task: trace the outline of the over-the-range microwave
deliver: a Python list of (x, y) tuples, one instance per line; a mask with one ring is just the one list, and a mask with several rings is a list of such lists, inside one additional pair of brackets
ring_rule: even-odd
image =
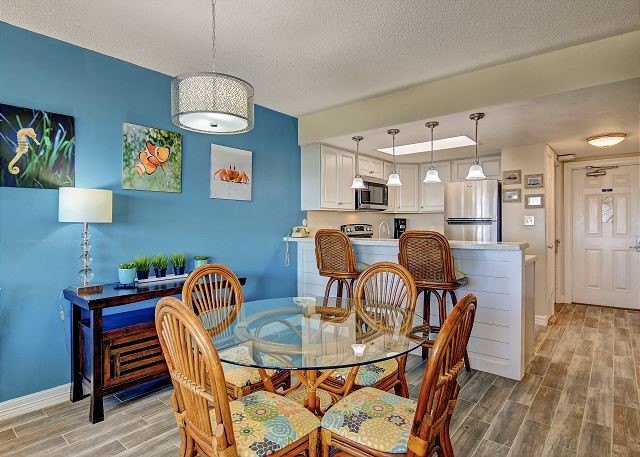
[(385, 181), (381, 179), (369, 177), (363, 177), (363, 180), (366, 187), (365, 189), (359, 189), (355, 191), (356, 210), (382, 211), (388, 209), (388, 189)]

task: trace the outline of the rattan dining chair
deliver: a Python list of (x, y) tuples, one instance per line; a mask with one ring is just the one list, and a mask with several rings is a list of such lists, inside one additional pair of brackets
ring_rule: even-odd
[(342, 297), (343, 289), (346, 289), (346, 297), (352, 297), (353, 293), (353, 284), (360, 274), (358, 270), (352, 245), (348, 237), (344, 233), (339, 230), (329, 229), (321, 229), (316, 232), (315, 237), (315, 250), (317, 266), (320, 276), (329, 277), (325, 290), (325, 297), (329, 297), (333, 283), (337, 283), (336, 297)]
[[(418, 289), (418, 295), (423, 292), (423, 316), (427, 321), (425, 327), (425, 334), (438, 332), (447, 318), (447, 295), (449, 295), (453, 306), (457, 304), (456, 290), (467, 281), (466, 275), (455, 271), (454, 261), (448, 241), (444, 235), (434, 231), (407, 231), (400, 236), (399, 243), (399, 263), (409, 270), (415, 281)], [(430, 305), (432, 293), (436, 298), (438, 305), (438, 324), (432, 326), (429, 322), (431, 309)], [(422, 355), (426, 359), (428, 349), (433, 345), (433, 339), (423, 346)], [(464, 357), (466, 369), (470, 371), (470, 364), (467, 352), (465, 349)]]
[[(223, 265), (207, 264), (196, 269), (191, 273), (183, 285), (182, 294), (182, 302), (193, 310), (205, 327), (210, 336), (218, 341), (223, 341), (226, 336), (233, 342), (233, 335), (230, 325), (239, 313), (244, 302), (243, 290), (240, 281), (232, 271)], [(229, 394), (233, 398), (238, 398), (253, 392), (265, 389), (258, 369), (222, 362)], [(229, 359), (250, 364), (254, 362), (248, 346), (241, 345), (220, 352)], [(290, 386), (290, 375), (288, 371), (282, 371), (277, 373), (273, 370), (268, 370), (275, 388)], [(269, 358), (267, 354), (262, 358)]]
[[(405, 268), (398, 264), (390, 262), (381, 262), (372, 265), (362, 272), (356, 286), (354, 298), (365, 302), (366, 312), (363, 316), (376, 321), (376, 327), (383, 325), (389, 325), (394, 326), (400, 323), (399, 332), (406, 335), (411, 330), (417, 295), (416, 288), (413, 278)], [(341, 368), (334, 371), (324, 383), (322, 387), (334, 394), (343, 396), (347, 394), (353, 389), (360, 389), (368, 386), (387, 391), (393, 389), (399, 396), (408, 397), (409, 392), (405, 374), (406, 354), (399, 357), (361, 366), (356, 372), (350, 368)], [(358, 325), (366, 331), (367, 322), (363, 321)], [(386, 320), (393, 320), (393, 322), (383, 322)]]
[(167, 297), (160, 300), (156, 306), (155, 325), (174, 388), (172, 403), (181, 438), (180, 456), (242, 456), (257, 455), (288, 456), (304, 452), (311, 456), (316, 456), (319, 421), (312, 413), (297, 403), (272, 392), (258, 391), (236, 400), (229, 401), (223, 369), (218, 353), (201, 321), (179, 299)]
[(464, 351), (467, 345), (474, 321), (477, 303), (476, 296), (466, 295), (453, 309), (436, 339), (425, 370), (418, 400), (404, 398), (369, 387), (355, 391), (330, 408), (321, 421), (322, 457), (328, 457), (332, 446), (340, 451), (337, 455), (374, 456), (407, 456), (414, 457), (431, 456), (437, 452), (439, 456), (454, 457), (449, 428), (456, 404), (459, 388), (457, 376), (464, 365)]

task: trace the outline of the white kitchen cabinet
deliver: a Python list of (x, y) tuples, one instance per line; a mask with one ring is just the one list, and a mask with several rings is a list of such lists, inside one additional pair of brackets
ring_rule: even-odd
[(381, 179), (384, 179), (384, 164), (382, 160), (381, 160), (366, 156), (359, 156), (358, 160), (359, 164), (358, 168), (359, 170), (359, 174), (364, 177), (373, 177)]
[(350, 188), (355, 172), (355, 155), (347, 151), (316, 143), (301, 147), (301, 210), (318, 210), (322, 209), (341, 210), (355, 210), (355, 191)]
[(407, 212), (419, 212), (419, 197), (420, 191), (419, 182), (419, 165), (415, 164), (397, 164), (397, 170), (403, 186), (396, 187), (396, 212), (402, 213)]
[[(388, 187), (388, 209), (384, 211), (392, 213), (396, 211), (396, 197), (397, 193), (396, 191), (397, 187)], [(386, 181), (393, 170), (393, 164), (389, 162), (384, 162), (383, 167), (383, 179)]]
[(419, 177), (420, 181), (420, 212), (431, 213), (444, 212), (444, 183), (450, 181), (451, 176), (451, 164), (448, 160), (447, 162), (434, 162), (434, 167), (437, 171), (442, 182), (438, 183), (423, 183), (426, 173), (431, 164), (424, 164), (420, 166), (420, 173)]
[[(501, 171), (501, 161), (500, 156), (493, 156), (489, 157), (479, 157), (480, 164), (483, 168), (487, 179), (500, 179)], [(470, 168), (474, 161), (474, 158), (468, 159), (454, 160), (451, 162), (452, 166), (452, 181), (465, 181)]]

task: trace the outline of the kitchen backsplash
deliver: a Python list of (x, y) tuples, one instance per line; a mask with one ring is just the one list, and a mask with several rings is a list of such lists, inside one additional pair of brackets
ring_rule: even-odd
[(332, 228), (339, 229), (341, 225), (346, 224), (361, 223), (372, 224), (375, 238), (379, 236), (378, 232), (380, 223), (384, 221), (389, 225), (390, 237), (385, 233), (382, 234), (382, 238), (393, 237), (393, 221), (394, 217), (407, 218), (407, 230), (434, 230), (442, 232), (444, 224), (444, 216), (442, 213), (428, 214), (417, 214), (413, 213), (403, 214), (392, 214), (380, 212), (340, 211), (307, 211), (307, 215), (308, 225), (311, 230), (312, 234), (318, 229), (323, 228)]

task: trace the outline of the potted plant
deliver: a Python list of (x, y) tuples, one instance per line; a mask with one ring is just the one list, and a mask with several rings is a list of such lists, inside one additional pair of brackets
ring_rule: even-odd
[(209, 260), (209, 256), (194, 256), (194, 264), (195, 268), (197, 268), (206, 264), (207, 264), (208, 260)]
[(144, 255), (134, 257), (133, 263), (137, 272), (137, 278), (140, 280), (144, 279), (148, 279), (150, 267), (151, 267), (151, 257)]
[(118, 278), (120, 283), (124, 285), (131, 284), (135, 283), (136, 275), (136, 267), (134, 263), (123, 263), (119, 265), (118, 274)]
[(155, 274), (158, 278), (167, 276), (166, 274), (169, 262), (169, 257), (164, 254), (160, 253), (153, 257), (152, 262), (155, 270)]
[(185, 266), (187, 259), (187, 255), (181, 252), (177, 252), (170, 255), (170, 259), (173, 266), (174, 274), (179, 275), (184, 274), (185, 270)]

